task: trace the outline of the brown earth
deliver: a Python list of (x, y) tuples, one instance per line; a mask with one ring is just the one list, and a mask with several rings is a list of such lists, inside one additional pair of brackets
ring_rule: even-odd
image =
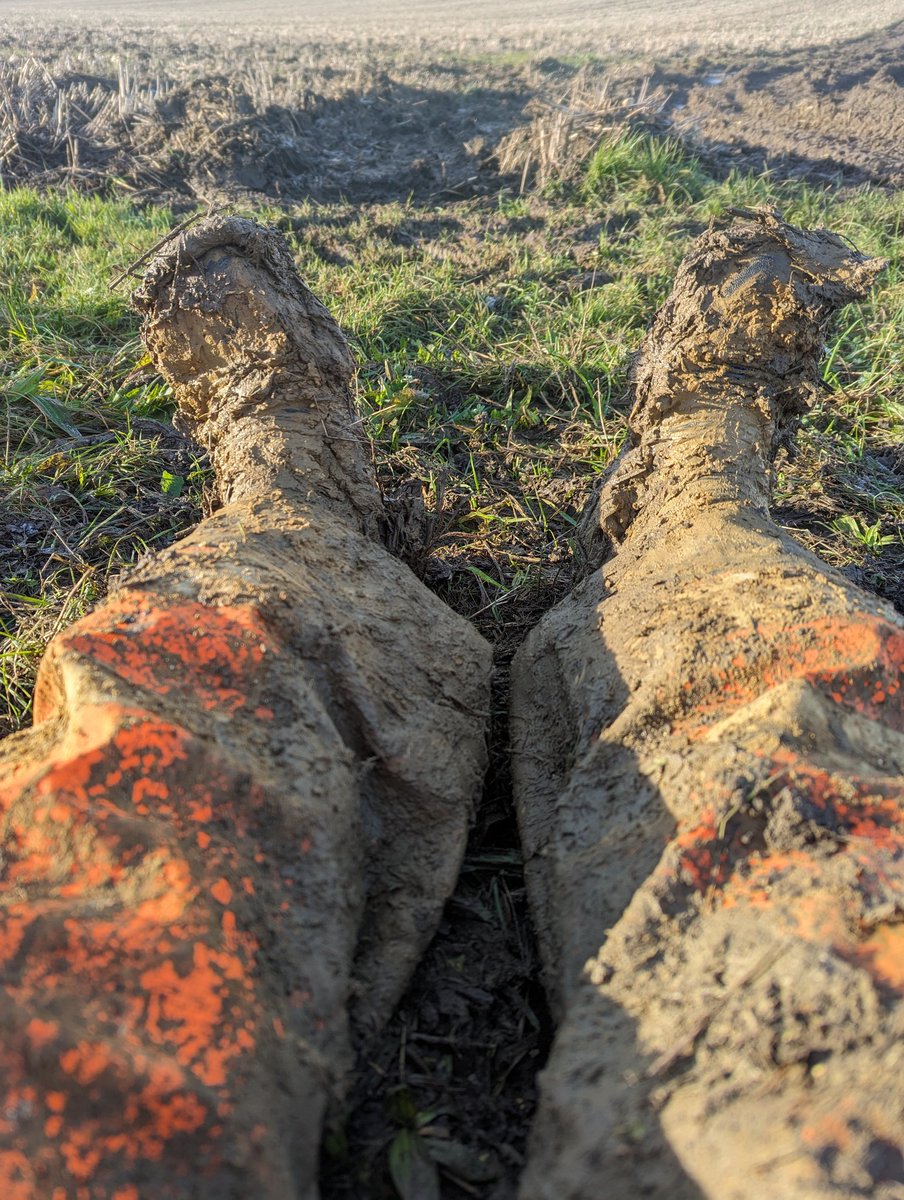
[(0, 31), (5, 59), (0, 169), (4, 183), (110, 189), (186, 207), (233, 200), (292, 202), (303, 200), (401, 201), (488, 195), (520, 184), (520, 175), (502, 173), (496, 151), (512, 131), (528, 123), (536, 103), (568, 106), (608, 79), (609, 99), (627, 107), (648, 81), (663, 95), (657, 128), (675, 131), (717, 171), (738, 167), (827, 182), (897, 184), (904, 176), (904, 104), (904, 23), (837, 43), (742, 56), (737, 49), (677, 57), (674, 48), (654, 54), (589, 54), (584, 65), (540, 51), (519, 63), (491, 57), (449, 60), (438, 43), (424, 42), (421, 52), (337, 43), (307, 43), (296, 52), (278, 41), (192, 44), (185, 54), (162, 32), (150, 38), (127, 27), (118, 46), (51, 28), (29, 42), (21, 29)]
[(832, 46), (817, 46), (790, 52), (780, 50), (751, 59), (712, 59), (692, 76), (662, 71), (661, 82), (673, 91), (668, 111), (676, 131), (694, 148), (699, 148), (707, 160), (725, 168), (735, 167), (821, 182), (868, 183), (899, 186), (904, 180), (904, 23)]
[[(140, 112), (114, 122), (104, 119), (118, 84), (108, 76), (86, 80), (64, 73), (36, 81), (20, 116), (20, 134), (5, 146), (3, 174), (6, 185), (67, 186), (106, 191), (116, 179), (128, 193), (173, 204), (178, 209), (245, 199), (251, 201), (297, 202), (305, 198), (375, 202), (471, 195), (498, 186), (497, 176), (485, 164), (486, 152), (517, 123), (529, 95), (522, 83), (503, 72), (499, 83), (465, 96), (456, 92), (454, 79), (443, 88), (395, 80), (382, 73), (355, 89), (349, 81), (316, 80), (321, 90), (304, 87), (273, 103), (261, 98), (248, 81), (214, 74), (178, 84), (143, 104)], [(53, 127), (29, 127), (27, 113), (52, 106), (62, 92), (73, 115), (68, 136), (61, 138)]]

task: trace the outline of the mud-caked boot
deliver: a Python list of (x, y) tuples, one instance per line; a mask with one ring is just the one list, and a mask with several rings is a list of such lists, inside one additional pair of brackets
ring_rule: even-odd
[(526, 857), (527, 882), (558, 1031), (542, 1086), (522, 1200), (599, 1200), (600, 1196), (748, 1200), (898, 1195), (904, 1180), (904, 1040), (904, 690), (904, 623), (899, 615), (803, 549), (769, 517), (773, 457), (816, 390), (825, 321), (838, 306), (863, 294), (879, 268), (829, 232), (796, 230), (771, 212), (759, 212), (702, 236), (693, 246), (636, 359), (629, 443), (589, 510), (590, 554), (607, 560), (537, 626), (515, 660), (513, 675), (514, 786)]
[(285, 240), (275, 232), (238, 217), (207, 219), (185, 233), (152, 262), (132, 302), (144, 316), (143, 336), (150, 353), (175, 390), (179, 407), (177, 423), (210, 452), (222, 501), (227, 505), (242, 500), (285, 505), (310, 504), (377, 538), (381, 520), (381, 506), (368, 450), (348, 387), (354, 364), (348, 344), (331, 315), (300, 279)]
[(223, 506), (178, 544), (144, 562), (106, 602), (52, 642), (39, 673), (33, 730), (8, 739), (0, 750), (0, 810), (2, 814), (0, 1195), (20, 1200), (310, 1199), (316, 1196), (317, 1154), (325, 1112), (347, 1086), (353, 1027), (363, 1039), (386, 1019), (433, 931), (456, 878), (484, 768), (491, 654), (488, 645), (382, 548), (378, 493), (347, 389), (352, 359), (335, 322), (301, 282), (282, 238), (244, 220), (211, 218), (164, 246), (136, 298), (155, 363), (174, 389), (182, 420), (211, 453)]

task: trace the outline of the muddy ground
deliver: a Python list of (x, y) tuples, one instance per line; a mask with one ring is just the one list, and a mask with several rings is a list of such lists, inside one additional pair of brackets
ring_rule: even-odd
[(904, 175), (904, 24), (834, 46), (764, 55), (753, 61), (715, 59), (692, 83), (686, 73), (663, 71), (654, 76), (671, 92), (668, 114), (676, 131), (710, 161), (729, 167), (737, 165), (815, 181), (901, 185)]
[[(679, 55), (663, 51), (662, 23), (628, 54), (613, 32), (604, 45), (574, 40), (559, 54), (539, 35), (525, 56), (502, 37), (485, 57), (473, 41), (461, 51), (417, 43), (386, 57), (358, 41), (309, 44), (299, 51), (264, 36), (232, 31), (232, 50), (225, 54), (199, 32), (187, 37), (127, 30), (108, 45), (74, 28), (59, 33), (41, 24), (40, 5), (22, 9), (32, 21), (8, 21), (0, 30), (0, 55), (8, 62), (0, 164), (3, 184), (106, 189), (183, 211), (208, 203), (346, 199), (363, 204), (397, 200), (425, 204), (517, 191), (523, 179), (502, 169), (497, 151), (504, 138), (530, 119), (530, 103), (561, 103), (580, 80), (611, 80), (610, 92), (629, 105), (648, 81), (661, 98), (645, 118), (683, 137), (707, 162), (723, 173), (740, 166), (841, 185), (904, 183), (904, 21), (900, 5), (869, 5), (852, 15), (835, 3), (808, 28), (794, 27), (794, 48), (741, 57), (736, 37), (684, 36)], [(528, 627), (571, 586), (567, 568), (543, 595), (533, 596), (502, 633), (495, 703), (494, 758), (460, 886), (406, 997), (381, 1042), (363, 1049), (351, 1120), (327, 1139), (323, 1186), (326, 1200), (380, 1200), (397, 1195), (389, 1173), (390, 1151), (407, 1138), (442, 1160), (442, 1196), (511, 1200), (523, 1160), (527, 1125), (535, 1103), (534, 1077), (549, 1045), (549, 1024), (539, 983), (510, 802), (505, 724), (508, 659)], [(62, 98), (63, 123), (48, 122), (47, 113)], [(860, 22), (874, 26), (865, 36), (853, 36)]]
[(347, 200), (366, 203), (413, 200), (416, 204), (491, 194), (523, 184), (519, 171), (507, 171), (498, 151), (512, 131), (528, 123), (539, 105), (587, 105), (587, 96), (607, 87), (606, 104), (628, 108), (646, 94), (645, 119), (680, 137), (718, 171), (741, 167), (825, 183), (899, 185), (904, 179), (904, 20), (846, 41), (741, 57), (736, 49), (695, 51), (692, 55), (498, 53), (455, 59), (434, 43), (386, 51), (352, 42), (307, 43), (296, 53), (281, 42), (250, 42), (236, 35), (231, 49), (198, 40), (179, 47), (177, 39), (125, 30), (114, 48), (83, 33), (48, 30), (25, 38), (17, 24), (0, 25), (0, 73), (6, 86), (1, 102), (0, 177), (5, 185), (72, 186), (87, 190), (116, 190), (142, 200), (170, 203), (178, 210), (242, 199), (252, 203)]

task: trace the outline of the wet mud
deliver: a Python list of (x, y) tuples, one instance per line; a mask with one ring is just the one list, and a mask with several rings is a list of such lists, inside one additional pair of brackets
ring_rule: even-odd
[(707, 60), (696, 64), (693, 74), (657, 66), (653, 75), (672, 95), (667, 110), (673, 129), (709, 163), (724, 171), (736, 168), (825, 183), (902, 185), (904, 172), (904, 23), (886, 30), (840, 43), (795, 51)]
[[(556, 1034), (520, 1188), (525, 1200), (562, 1194), (595, 1200), (600, 1187), (664, 1197), (894, 1195), (901, 1182), (901, 1114), (873, 1099), (897, 1088), (901, 1026), (902, 629), (900, 616), (801, 549), (769, 519), (773, 461), (815, 392), (824, 323), (836, 307), (862, 294), (880, 268), (828, 233), (804, 233), (763, 212), (704, 236), (691, 250), (634, 366), (635, 401), (628, 444), (586, 514), (583, 533), (592, 574), (530, 634), (513, 667), (514, 789), (526, 859), (526, 895), (515, 840), (486, 828), (509, 820), (504, 675), (490, 694), (490, 648), (383, 548), (384, 514), (349, 402), (350, 353), (329, 315), (298, 280), (284, 243), (244, 221), (212, 219), (180, 237), (153, 265), (138, 295), (148, 346), (177, 393), (182, 424), (211, 455), (222, 506), (189, 537), (140, 567), (103, 606), (54, 640), (41, 670), (33, 731), (5, 741), (0, 754), (7, 876), (4, 1024), (8, 1089), (0, 1177), (15, 1200), (84, 1189), (123, 1200), (136, 1185), (164, 1196), (392, 1196), (393, 1182), (374, 1169), (400, 1134), (443, 1167), (443, 1192), (509, 1200), (524, 1166), (523, 1134), (549, 1026), (534, 977), (527, 907), (533, 915)], [(493, 768), (473, 826), (492, 720)]]
[[(634, 1194), (746, 1196), (743, 1171), (780, 1195), (870, 1194), (892, 1197), (901, 1183), (900, 1123), (864, 1102), (855, 1112), (837, 1099), (847, 1078), (863, 1089), (881, 1056), (881, 1087), (895, 1089), (899, 794), (886, 777), (904, 770), (897, 743), (873, 727), (887, 725), (897, 694), (882, 683), (899, 669), (898, 617), (780, 537), (782, 566), (762, 574), (762, 597), (748, 578), (723, 579), (710, 595), (714, 619), (686, 605), (697, 600), (699, 564), (688, 565), (686, 590), (667, 590), (674, 564), (651, 558), (644, 574), (619, 552), (603, 572), (604, 591), (592, 596), (591, 583), (575, 603), (606, 604), (612, 581), (621, 589), (626, 629), (661, 632), (657, 645), (715, 647), (692, 652), (662, 685), (668, 697), (636, 701), (654, 714), (623, 723), (607, 745), (612, 786), (591, 803), (592, 822), (607, 817), (594, 849), (581, 848), (579, 869), (561, 883), (570, 904), (594, 855), (613, 856), (611, 873), (599, 891), (574, 902), (595, 923), (593, 936), (562, 934), (562, 960), (573, 970), (597, 955), (600, 965), (577, 988), (578, 1035), (564, 1031), (550, 1075), (544, 1077), (545, 1108), (534, 1142), (525, 1196), (539, 1188), (545, 1162), (562, 1159), (563, 1138), (577, 1146), (575, 1183), (549, 1170), (550, 1188), (556, 1193), (596, 1196), (601, 1179)], [(355, 1175), (361, 1150), (370, 1171), (401, 1127), (415, 1126), (426, 1142), (469, 1143), (472, 1155), (443, 1173), (443, 1195), (510, 1198), (523, 1165), (524, 1114), (533, 1102), (532, 1072), (546, 1044), (544, 1013), (532, 976), (533, 952), (515, 841), (507, 822), (505, 768), (494, 782), (496, 830), (473, 829), (464, 886), (441, 916), (435, 891), (427, 921), (373, 1004), (377, 1017), (355, 998), (368, 993), (368, 917), (357, 928), (352, 983), (340, 985), (358, 1019), (332, 1043), (343, 1063), (337, 1076), (317, 1062), (313, 1091), (328, 1077), (329, 1100), (312, 1112), (295, 1111), (305, 1131), (302, 1168), (287, 1166), (255, 1130), (246, 1159), (214, 1173), (227, 1140), (241, 1130), (252, 1105), (231, 1111), (197, 1033), (157, 1019), (150, 1042), (175, 1057), (183, 1074), (156, 1080), (142, 1074), (147, 1037), (135, 1024), (128, 1059), (67, 1058), (72, 1070), (47, 1076), (46, 1103), (8, 1063), (16, 1119), (35, 1132), (18, 1144), (4, 1180), (11, 1196), (38, 1166), (41, 1128), (62, 1130), (58, 1098), (78, 1083), (91, 1121), (80, 1127), (64, 1162), (83, 1174), (97, 1168), (87, 1145), (116, 1119), (100, 1096), (104, 1088), (135, 1090), (149, 1102), (134, 1116), (143, 1149), (115, 1147), (134, 1162), (154, 1155), (181, 1155), (179, 1172), (205, 1163), (204, 1189), (268, 1185), (262, 1162), (296, 1186), (307, 1177), (324, 1113), (358, 1112), (358, 1139), (350, 1155), (331, 1137), (323, 1193), (331, 1197), (395, 1194), (386, 1173)], [(196, 361), (179, 341), (159, 334), (188, 423), (214, 454), (223, 501), (249, 507), (239, 520), (221, 518), (162, 565), (165, 593), (150, 576), (136, 579), (140, 606), (130, 607), (130, 591), (74, 633), (71, 653), (102, 663), (106, 705), (110, 672), (124, 672), (116, 686), (163, 695), (174, 733), (156, 725), (156, 708), (113, 716), (110, 744), (91, 745), (92, 769), (64, 799), (82, 813), (96, 788), (132, 793), (118, 777), (123, 730), (140, 728), (161, 743), (174, 786), (189, 788), (179, 772), (200, 762), (213, 787), (232, 797), (248, 785), (248, 762), (218, 757), (233, 734), (205, 729), (200, 742), (183, 717), (187, 697), (214, 671), (224, 685), (207, 698), (233, 722), (249, 715), (237, 701), (250, 676), (264, 678), (277, 652), (303, 645), (309, 664), (323, 659), (338, 623), (325, 616), (316, 635), (286, 633), (286, 601), (330, 608), (321, 592), (298, 599), (291, 563), (316, 561), (322, 534), (329, 555), (360, 555), (344, 601), (352, 607), (369, 587), (382, 522), (366, 473), (343, 456), (343, 436), (320, 456), (307, 431), (295, 429), (292, 453), (257, 453), (259, 411), (227, 406), (218, 423), (213, 385), (195, 386)], [(480, 92), (462, 94), (388, 78), (340, 91), (326, 86), (297, 103), (267, 102), (246, 86), (212, 76), (177, 87), (154, 101), (150, 114), (128, 121), (128, 139), (113, 125), (72, 147), (23, 146), (5, 167), (5, 179), (43, 184), (103, 187), (116, 172), (143, 197), (174, 200), (179, 207), (231, 198), (425, 200), (493, 192), (502, 184), (491, 152), (524, 117), (530, 86), (515, 72)], [(893, 66), (901, 31), (839, 49), (776, 56), (752, 66), (736, 60), (663, 68), (662, 81), (672, 90), (674, 127), (717, 168), (767, 166), (778, 173), (831, 181), (893, 183), (899, 178), (900, 87)], [(253, 799), (251, 819), (225, 804), (213, 828), (179, 830), (172, 845), (153, 825), (175, 860), (196, 869), (198, 854), (211, 846), (207, 908), (174, 886), (188, 925), (149, 909), (145, 939), (167, 925), (245, 956), (239, 965), (254, 978), (283, 954), (281, 917), (273, 945), (253, 946), (225, 928), (234, 916), (242, 936), (282, 894), (249, 899), (236, 869), (283, 849), (260, 841), (273, 824), (291, 828), (282, 810), (284, 786)], [(569, 691), (560, 667), (533, 667), (531, 678), (542, 681), (549, 708), (543, 734), (529, 748), (537, 772), (568, 772), (578, 751), (628, 708), (644, 678), (643, 650), (614, 632), (602, 649), (594, 626), (598, 687), (583, 707), (551, 699)], [(627, 540), (645, 546), (635, 510), (656, 511), (656, 481), (665, 465), (653, 439), (637, 436), (637, 453), (592, 511), (590, 553), (598, 562)], [(396, 780), (395, 748), (373, 745), (374, 714), (355, 709), (354, 720), (343, 724), (343, 712), (359, 686), (356, 650), (327, 675), (313, 665), (316, 695), (340, 695), (324, 703), (328, 720), (368, 780), (378, 760)], [(757, 305), (774, 276), (790, 287), (792, 271), (774, 271), (774, 249), (744, 251), (727, 274), (706, 277), (732, 303)], [(764, 462), (784, 436), (806, 398), (813, 372), (785, 373), (781, 404), (776, 409), (760, 397), (761, 427), (740, 433)], [(30, 1011), (39, 1011), (26, 1068), (39, 1070), (76, 1044), (72, 1013), (43, 1015), (33, 1000), (46, 981), (22, 978)], [(340, 508), (355, 537), (333, 537), (247, 499), (276, 485), (293, 495), (292, 504)], [(562, 930), (539, 920), (547, 982), (558, 1019), (572, 1002), (565, 998), (560, 951), (551, 949)], [(387, 1038), (370, 1039), (440, 920), (443, 937), (433, 944)], [(674, 723), (670, 736), (692, 745), (670, 801), (672, 750), (659, 762), (651, 748), (651, 729)], [(645, 1082), (618, 1097), (607, 1118), (604, 1153), (599, 1142), (596, 1105), (603, 1084), (639, 1071)], [(240, 1012), (242, 998), (215, 963), (208, 993), (198, 983), (199, 1013), (223, 1002)], [(54, 729), (67, 699), (52, 662), (44, 672), (38, 709)], [(199, 612), (216, 611), (219, 649), (201, 673), (195, 660)], [(223, 1067), (245, 1062), (242, 1032), (261, 1012), (223, 1023)], [(682, 392), (674, 375), (647, 387), (651, 426), (667, 417), (667, 397)], [(211, 583), (223, 554), (252, 555), (257, 575)], [(302, 450), (313, 455), (315, 494), (298, 492), (289, 463)], [(282, 728), (292, 698), (267, 686), (257, 708)], [(204, 575), (206, 587), (171, 604), (187, 555)], [(150, 669), (132, 630), (181, 648)], [(746, 500), (758, 513), (768, 509), (769, 470), (750, 472)], [(443, 1112), (424, 1129), (408, 1108), (391, 1107), (398, 1090)], [(80, 727), (71, 728), (47, 753), (56, 771), (60, 755), (81, 757)], [(234, 1076), (259, 1108), (273, 1081), (268, 1064), (260, 1076)], [(91, 956), (42, 916), (58, 964), (70, 953)], [(761, 1121), (792, 1132), (777, 1139), (771, 1159), (759, 1157)], [(509, 896), (487, 868), (494, 854), (510, 853)], [(160, 976), (149, 994), (170, 1013), (179, 989)], [(230, 821), (250, 820), (248, 839), (229, 858)], [(742, 350), (761, 354), (770, 325), (764, 317)], [(73, 832), (94, 854), (108, 834), (103, 828)], [(388, 569), (384, 604), (399, 610), (399, 576)], [(24, 873), (24, 901), (46, 902), (42, 883)], [(767, 619), (773, 595), (785, 596), (788, 626)], [(104, 939), (119, 946), (106, 925), (83, 935), (93, 954)], [(739, 553), (748, 526), (715, 531)], [(733, 616), (759, 604), (750, 629), (738, 635)], [(455, 818), (455, 855), (463, 854), (469, 819)], [(615, 790), (633, 789), (635, 806), (615, 813)], [(42, 741), (14, 742), (6, 753), (44, 753)], [(127, 767), (160, 784), (157, 760)], [(223, 323), (223, 342), (246, 321), (237, 309)], [(344, 1100), (353, 1048), (360, 1050), (356, 1084)], [(626, 912), (618, 934), (600, 952), (600, 934)], [(176, 288), (178, 274), (162, 277), (155, 305)], [(226, 1132), (202, 1141), (222, 1105)], [(96, 1026), (105, 1054), (120, 1025)], [(270, 1060), (282, 1060), (285, 1044), (268, 1031)], [(538, 898), (536, 866), (528, 863), (536, 912), (549, 901)], [(668, 947), (661, 962), (644, 957), (652, 943)], [(173, 968), (177, 977), (197, 979), (187, 959)], [(574, 1095), (565, 1103), (556, 1092), (566, 1075)], [(695, 772), (714, 782), (693, 796)], [(111, 80), (73, 82), (88, 93)], [(330, 361), (337, 377), (346, 377), (341, 353)], [(775, 542), (774, 526), (758, 525), (755, 533)], [(707, 464), (712, 479), (722, 478), (724, 461)], [(9, 1018), (17, 1038), (23, 1005)], [(590, 1132), (572, 1107), (586, 1106)], [(794, 341), (793, 357), (816, 352)], [(262, 658), (244, 652), (248, 645), (265, 646)], [(402, 634), (380, 627), (386, 645)], [(848, 752), (824, 751), (832, 737)], [(689, 336), (701, 336), (696, 319), (688, 319)], [(706, 503), (723, 503), (710, 484)], [(601, 1069), (598, 1046), (612, 1049)], [(192, 246), (198, 259), (216, 247)], [(143, 898), (159, 904), (165, 888)]]
[(33, 58), (6, 71), (2, 117), (7, 135), (0, 152), (2, 184), (106, 191), (112, 186), (138, 198), (171, 203), (178, 209), (241, 199), (253, 203), (436, 201), (492, 195), (502, 187), (519, 188), (520, 172), (501, 173), (498, 156), (513, 132), (529, 126), (537, 107), (567, 108), (576, 76), (627, 100), (662, 89), (654, 128), (678, 134), (718, 174), (736, 168), (823, 183), (897, 185), (904, 179), (904, 75), (901, 67), (904, 23), (862, 37), (772, 53), (650, 57), (589, 55), (583, 68), (548, 55), (516, 65), (499, 62), (449, 64), (433, 48), (422, 62), (386, 61), (328, 45), (305, 67), (282, 45), (236, 48), (234, 64), (207, 48), (192, 47), (204, 61), (190, 70), (153, 66), (147, 49), (131, 41), (129, 51), (147, 62), (133, 81), (100, 71), (60, 69), (60, 55), (36, 44)]
[[(172, 203), (177, 209), (233, 201), (295, 203), (305, 200), (380, 203), (413, 199), (422, 202), (465, 198), (499, 189), (500, 179), (491, 155), (499, 140), (520, 123), (533, 87), (524, 71), (494, 70), (486, 81), (455, 67), (396, 72), (320, 69), (306, 82), (286, 82), (275, 65), (261, 69), (263, 83), (249, 69), (147, 85), (122, 116), (117, 78), (35, 69), (8, 76), (5, 124), (11, 132), (0, 152), (0, 173), (4, 186), (72, 187), (92, 191), (125, 190), (130, 195)], [(48, 116), (57, 109), (65, 113), (63, 133)]]

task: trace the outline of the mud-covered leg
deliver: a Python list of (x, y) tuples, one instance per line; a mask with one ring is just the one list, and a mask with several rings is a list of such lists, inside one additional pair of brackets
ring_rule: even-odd
[(350, 1010), (363, 1036), (388, 1016), (454, 885), (484, 767), (490, 654), (488, 646), (381, 547), (379, 504), (347, 391), (350, 355), (334, 322), (299, 280), (282, 240), (242, 220), (211, 219), (171, 244), (152, 265), (138, 300), (156, 364), (173, 383), (183, 419), (211, 451), (224, 506), (181, 542), (145, 563), (98, 610), (54, 640), (42, 665), (35, 702), (35, 728), (0, 747), (0, 809), (2, 813), (0, 1194), (13, 1200), (314, 1197), (323, 1112), (342, 1093), (350, 1061)]
[[(772, 460), (816, 385), (824, 321), (837, 306), (863, 293), (877, 267), (830, 233), (795, 230), (769, 212), (704, 235), (693, 247), (634, 364), (635, 399), (628, 447), (590, 508), (592, 552), (610, 559), (537, 626), (515, 661), (513, 696), (516, 800), (528, 855), (527, 874), (559, 1030), (544, 1073), (523, 1200), (596, 1200), (600, 1195), (726, 1199), (894, 1196), (904, 1182), (904, 1104), (901, 1086), (904, 978), (904, 709), (901, 690), (904, 624), (897, 613), (818, 562), (769, 519)], [(556, 786), (536, 745), (556, 745)], [(537, 671), (555, 690), (537, 695)]]

